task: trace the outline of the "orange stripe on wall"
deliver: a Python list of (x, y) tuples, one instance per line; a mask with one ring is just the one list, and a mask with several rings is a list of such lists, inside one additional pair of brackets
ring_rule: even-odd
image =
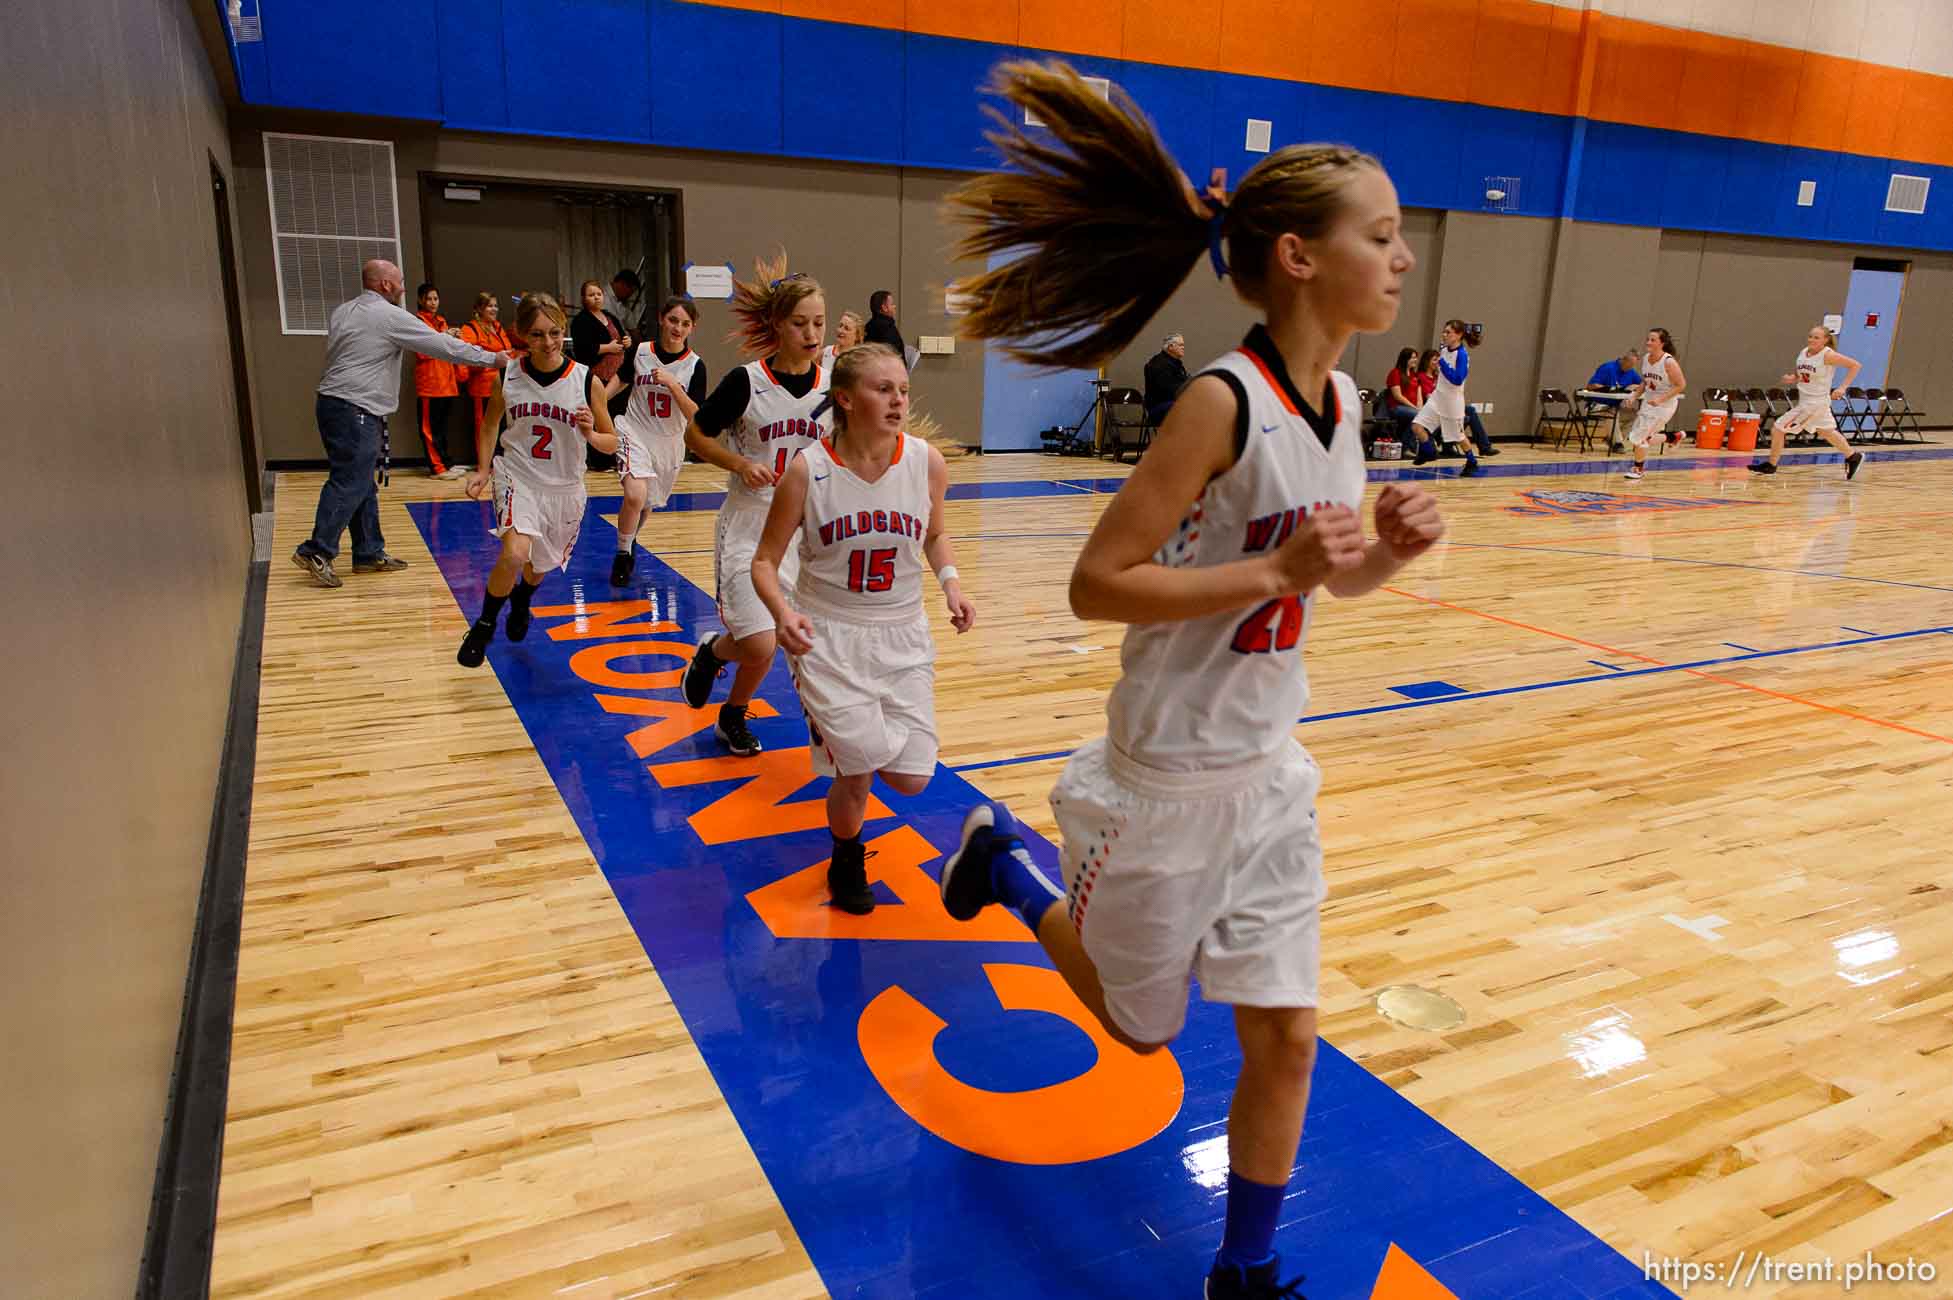
[(1584, 84), (1590, 86), (1589, 116), (1598, 120), (1953, 166), (1953, 78), (1523, 0), (1076, 0), (696, 0), (700, 3), (1070, 53), (1563, 115), (1578, 113)]

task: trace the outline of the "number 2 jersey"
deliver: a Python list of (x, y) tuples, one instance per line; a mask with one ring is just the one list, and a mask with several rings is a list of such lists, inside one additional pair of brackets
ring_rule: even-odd
[[(1192, 619), (1129, 626), (1121, 653), (1122, 673), (1108, 700), (1109, 741), (1122, 757), (1155, 771), (1196, 773), (1247, 765), (1281, 750), (1307, 705), (1309, 693), (1301, 652), (1317, 594), (1281, 598)], [(1334, 504), (1360, 510), (1366, 481), (1357, 389), (1348, 375), (1335, 371), (1315, 401), (1324, 405), (1314, 426), (1266, 329), (1257, 325), (1239, 349), (1210, 364), (1201, 374), (1218, 376), (1235, 389), (1238, 405), (1235, 465), (1211, 480), (1154, 559), (1174, 569), (1209, 567), (1273, 553), (1311, 513)]]
[(795, 603), (807, 613), (858, 622), (902, 622), (921, 617), (923, 552), (931, 508), (928, 444), (904, 432), (887, 469), (874, 483), (865, 482), (840, 462), (831, 441), (823, 440), (804, 449), (809, 477), (799, 541), (800, 571), (794, 589)]
[(501, 462), (524, 484), (541, 489), (583, 491), (587, 443), (574, 421), (576, 410), (590, 408), (590, 370), (580, 363), (569, 362), (552, 382), (542, 382), (526, 360), (508, 367), (502, 384), (507, 426), (501, 435)]

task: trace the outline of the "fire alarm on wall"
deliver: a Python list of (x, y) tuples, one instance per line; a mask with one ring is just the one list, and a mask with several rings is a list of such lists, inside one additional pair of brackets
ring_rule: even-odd
[(1879, 315), (1875, 312), (1868, 312), (1865, 321), (1865, 328), (1870, 329), (1875, 329), (1878, 327)]

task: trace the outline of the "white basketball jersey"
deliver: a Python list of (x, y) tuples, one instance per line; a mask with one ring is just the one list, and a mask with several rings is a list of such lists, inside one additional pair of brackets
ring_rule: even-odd
[(1667, 366), (1672, 354), (1664, 354), (1659, 360), (1644, 359), (1639, 370), (1646, 384), (1642, 397), (1643, 403), (1647, 405), (1662, 405), (1674, 398), (1677, 389), (1668, 376)]
[(831, 376), (833, 367), (837, 356), (837, 346), (832, 343), (823, 348), (818, 363), (825, 372)]
[(682, 389), (688, 387), (699, 363), (698, 355), (688, 349), (680, 358), (667, 364), (659, 361), (652, 343), (642, 343), (636, 350), (631, 391), (623, 417), (641, 435), (650, 438), (682, 438), (688, 421), (675, 404), (669, 391), (653, 377), (659, 369), (668, 371)]
[[(804, 397), (795, 397), (778, 382), (764, 359), (746, 364), (751, 394), (744, 414), (727, 433), (727, 446), (738, 455), (771, 467), (776, 480), (784, 474), (795, 453), (825, 437), (826, 424), (814, 418), (814, 412), (827, 401), (829, 373), (816, 366), (813, 386)], [(770, 506), (773, 488), (749, 489), (736, 472), (729, 477), (727, 506)]]
[(865, 482), (839, 460), (829, 440), (810, 445), (801, 453), (810, 471), (799, 545), (801, 564), (794, 597), (805, 609), (847, 619), (878, 622), (912, 618), (921, 611), (923, 550), (931, 508), (928, 444), (904, 432), (887, 471), (873, 483)]
[(1827, 346), (1814, 355), (1806, 351), (1800, 351), (1794, 363), (1794, 372), (1797, 377), (1798, 403), (1802, 405), (1829, 407), (1835, 367), (1826, 360), (1830, 350)]
[(580, 363), (571, 363), (554, 383), (544, 386), (531, 375), (527, 361), (511, 364), (504, 373), (503, 392), (508, 427), (501, 434), (501, 458), (511, 473), (531, 484), (555, 488), (582, 487), (586, 461), (586, 440), (572, 418), (577, 410), (589, 408), (590, 371)]
[[(1155, 770), (1194, 772), (1243, 764), (1273, 753), (1288, 740), (1310, 697), (1301, 653), (1316, 596), (1294, 596), (1189, 620), (1129, 626), (1121, 649), (1122, 674), (1108, 701), (1109, 742), (1126, 757)], [(1242, 349), (1226, 355), (1206, 369), (1235, 376), (1247, 394), (1247, 443), (1235, 465), (1209, 483), (1154, 561), (1172, 567), (1211, 567), (1274, 551), (1310, 513), (1335, 504), (1360, 509), (1366, 481), (1360, 434), (1361, 408), (1355, 383), (1345, 373), (1332, 373), (1334, 434), (1326, 448), (1261, 359)]]

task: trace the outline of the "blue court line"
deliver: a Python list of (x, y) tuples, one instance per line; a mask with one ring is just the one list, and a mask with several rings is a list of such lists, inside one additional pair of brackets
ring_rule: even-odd
[[(1389, 703), (1301, 717), (1297, 723), (1301, 725), (1514, 695), (1584, 684), (1624, 680), (1793, 655), (1943, 634), (1953, 634), (1953, 624), (1845, 640), (1633, 669), (1616, 668), (1600, 663), (1611, 671), (1606, 675), (1587, 675), (1451, 695)], [(1072, 750), (1059, 750), (1039, 754), (960, 765), (948, 769), (958, 774), (1045, 761), (1070, 756)]]
[(1857, 633), (1863, 635), (1878, 635), (1870, 630), (1841, 625), (1841, 630)]
[(1741, 651), (1752, 652), (1756, 652), (1756, 648), (1740, 644), (1724, 641), (1724, 645)]
[(1700, 559), (1689, 557), (1649, 555), (1630, 555), (1613, 552), (1528, 544), (1460, 542), (1450, 542), (1450, 546), (1468, 549), (1502, 549), (1587, 556), (1619, 560), (1688, 564), (1704, 567), (1724, 567), (1770, 573), (1864, 583), (1939, 592), (1953, 592), (1953, 587), (1792, 568)]
[(1586, 661), (1614, 672), (1624, 671), (1623, 667), (1595, 660)]

